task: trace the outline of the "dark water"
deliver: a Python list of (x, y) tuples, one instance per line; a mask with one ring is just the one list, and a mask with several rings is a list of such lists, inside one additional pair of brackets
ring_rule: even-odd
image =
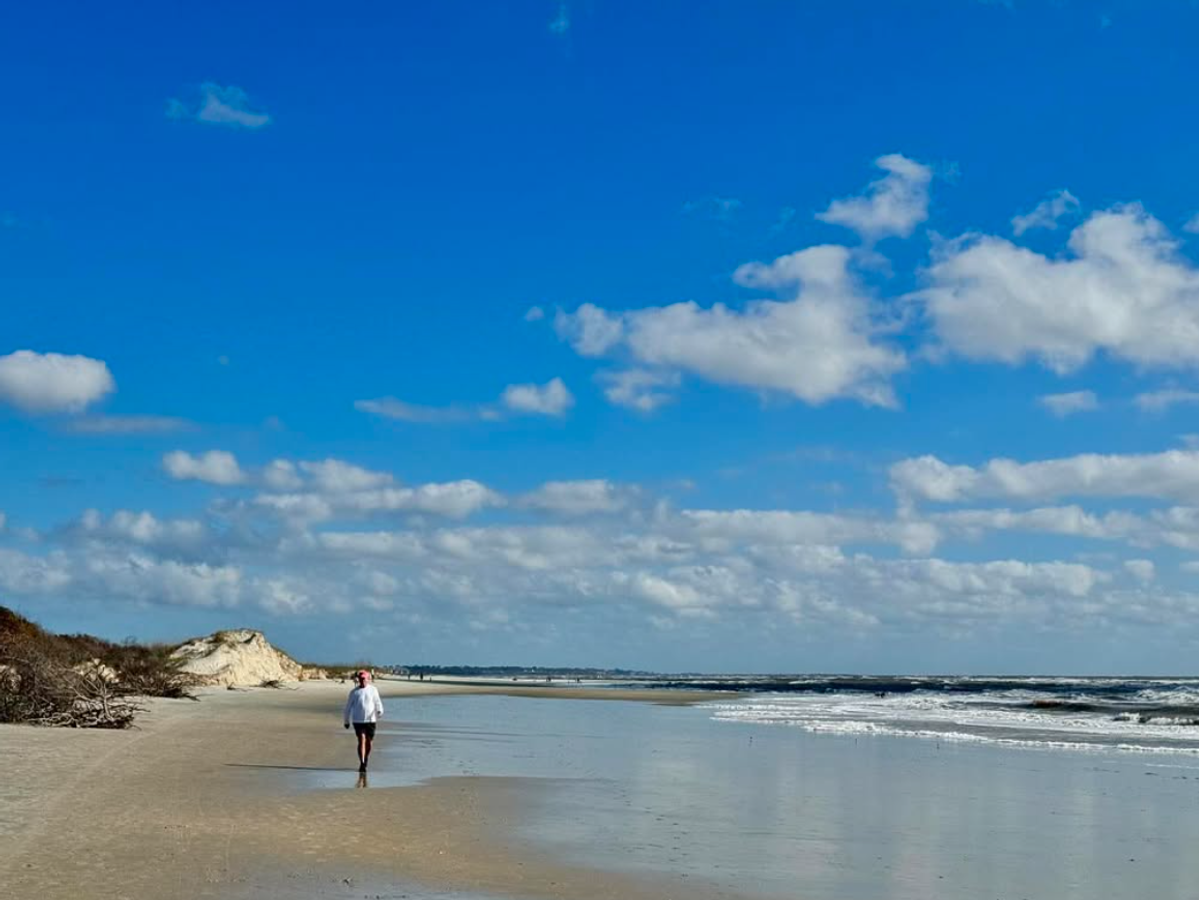
[(715, 718), (750, 725), (794, 725), (813, 732), (863, 735), (876, 734), (954, 740), (996, 741), (1043, 747), (1106, 747), (1140, 751), (1199, 752), (1199, 678), (1127, 678), (891, 676), (700, 676), (649, 681), (643, 684), (665, 690), (684, 689), (728, 692), (731, 701), (710, 706)]

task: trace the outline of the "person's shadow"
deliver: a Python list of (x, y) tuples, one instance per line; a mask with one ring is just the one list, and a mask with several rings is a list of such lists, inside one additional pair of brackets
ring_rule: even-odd
[(367, 772), (360, 772), (357, 777), (356, 788), (368, 788)]

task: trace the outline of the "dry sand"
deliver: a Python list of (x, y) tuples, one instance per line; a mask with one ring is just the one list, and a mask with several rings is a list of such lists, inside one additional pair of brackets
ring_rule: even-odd
[[(339, 726), (340, 707), (349, 685), (311, 681), (286, 690), (206, 691), (200, 701), (153, 701), (135, 730), (83, 731), (0, 726), (0, 885), (12, 900), (154, 900), (158, 898), (326, 898), (424, 896), (432, 889), (531, 898), (708, 898), (734, 896), (683, 877), (654, 880), (563, 865), (506, 837), (505, 824), (521, 814), (521, 795), (534, 787), (521, 779), (448, 778), (413, 787), (288, 792), (280, 787), (287, 769), (345, 769), (352, 780), (353, 744)], [(650, 692), (381, 682), (384, 697), (431, 693), (498, 693), (533, 696), (685, 702), (696, 698)], [(402, 698), (389, 707), (389, 720), (403, 720)]]

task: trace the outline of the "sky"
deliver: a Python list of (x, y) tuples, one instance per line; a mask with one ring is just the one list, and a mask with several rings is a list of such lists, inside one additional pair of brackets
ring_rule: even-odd
[(653, 1), (130, 4), (26, 4), (8, 11), (0, 39), (5, 128), (0, 181), (0, 601), (54, 630), (163, 641), (245, 626), (309, 661), (622, 667), (670, 671), (1191, 674), (1199, 641), (1199, 212), (1196, 5), (1188, 2), (733, 2)]

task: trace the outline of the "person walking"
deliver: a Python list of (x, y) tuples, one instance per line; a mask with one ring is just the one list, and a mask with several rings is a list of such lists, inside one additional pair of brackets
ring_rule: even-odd
[(351, 690), (346, 702), (343, 715), (344, 726), (347, 730), (353, 725), (358, 744), (359, 772), (366, 773), (378, 719), (384, 714), (384, 708), (378, 690), (371, 682), (371, 674), (366, 670), (361, 670), (355, 674), (356, 687)]

